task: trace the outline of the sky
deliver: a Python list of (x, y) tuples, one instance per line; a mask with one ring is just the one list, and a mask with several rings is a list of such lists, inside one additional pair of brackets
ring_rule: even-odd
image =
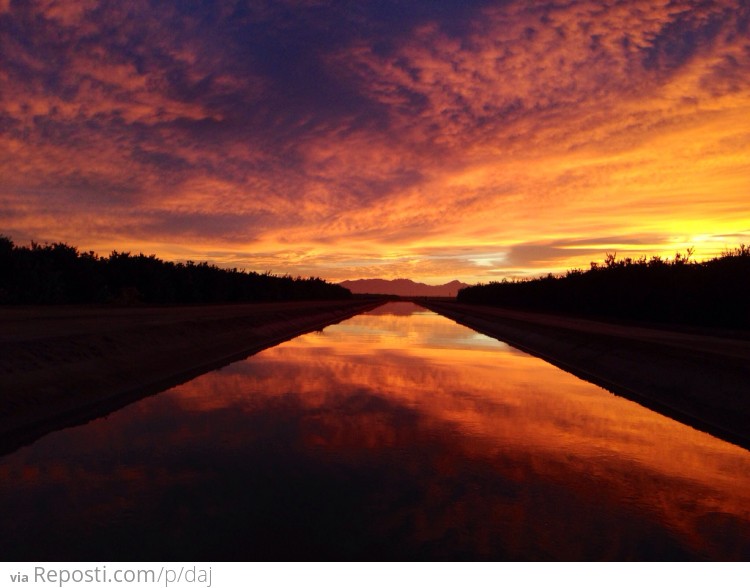
[(165, 259), (209, 261), (220, 266), (329, 279), (408, 278), (435, 284), (457, 279), (471, 283), (565, 271), (616, 253), (618, 257), (671, 256), (692, 246), (698, 260), (750, 241), (750, 3), (745, 0), (566, 0), (562, 1), (370, 0), (0, 0), (0, 232), (20, 244), (62, 242), (105, 255), (114, 250), (155, 254)]

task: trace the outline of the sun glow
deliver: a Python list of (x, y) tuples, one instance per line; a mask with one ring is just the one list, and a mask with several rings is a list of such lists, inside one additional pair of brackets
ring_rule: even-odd
[[(316, 14), (302, 5), (284, 26), (273, 13), (254, 15), (268, 25), (253, 47), (235, 33), (250, 25), (225, 10), (203, 20), (200, 6), (182, 11), (136, 3), (127, 11), (113, 7), (90, 10), (77, 1), (68, 10), (40, 1), (8, 5), (1, 15), (0, 115), (7, 123), (0, 140), (0, 228), (17, 242), (60, 241), (104, 254), (114, 249), (150, 253), (169, 259), (207, 259), (224, 266), (328, 278), (409, 277), (435, 283), (456, 279), (473, 282), (587, 266), (614, 249), (628, 255), (667, 255), (694, 246), (696, 258), (710, 257), (750, 239), (750, 57), (746, 51), (748, 7), (736, 0), (706, 7), (686, 0), (681, 10), (644, 0), (630, 3), (604, 2), (594, 10), (583, 1), (552, 7), (513, 1), (484, 8), (461, 6), (461, 19), (452, 23), (430, 14), (417, 15), (383, 39), (377, 26), (358, 25), (358, 37), (330, 32), (351, 30), (347, 14), (326, 9)], [(295, 52), (281, 52), (290, 30), (307, 31)], [(119, 41), (109, 39), (107, 22), (119, 28)], [(288, 55), (270, 66), (267, 55)]]

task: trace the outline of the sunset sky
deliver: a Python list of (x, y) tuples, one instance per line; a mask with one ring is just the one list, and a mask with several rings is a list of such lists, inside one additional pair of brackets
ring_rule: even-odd
[(701, 258), (750, 241), (750, 3), (745, 0), (388, 1), (282, 0), (0, 0), (0, 231), (18, 243), (61, 241), (106, 255), (113, 249), (147, 253), (173, 260), (207, 260), (220, 265), (330, 279), (410, 277), (428, 283), (489, 281), (584, 266), (612, 251), (620, 256), (669, 255), (693, 245)]

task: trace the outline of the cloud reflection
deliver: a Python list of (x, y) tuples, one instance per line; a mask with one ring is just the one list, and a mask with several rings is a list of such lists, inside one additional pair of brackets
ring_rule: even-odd
[(654, 413), (439, 316), (402, 305), (387, 312), (370, 313), (287, 342), (81, 427), (58, 432), (0, 461), (0, 512), (12, 512), (0, 548), (20, 561), (32, 547), (36, 556), (105, 559), (175, 559), (180, 553), (195, 559), (546, 559), (583, 560), (747, 559), (750, 534), (750, 463), (748, 452)]
[[(714, 512), (735, 520), (744, 537), (750, 537), (750, 494), (741, 480), (750, 479), (750, 462), (747, 451), (720, 441), (624, 399), (613, 396), (546, 363), (432, 313), (362, 315), (317, 334), (309, 334), (266, 351), (261, 355), (185, 385), (174, 398), (188, 410), (259, 410), (260, 406), (294, 398), (303, 414), (299, 431), (305, 442), (336, 453), (360, 446), (373, 451), (398, 448), (407, 451), (419, 431), (444, 430), (458, 459), (497, 464), (503, 476), (512, 475), (508, 464), (530, 459), (534, 466), (525, 476), (551, 476), (559, 484), (572, 485), (595, 510), (603, 500), (612, 512), (625, 503), (636, 503), (678, 534), (691, 551), (709, 553), (713, 548), (704, 533)], [(367, 342), (367, 352), (347, 344), (355, 338)], [(716, 551), (710, 558), (725, 558)], [(595, 496), (589, 492), (603, 492), (605, 496)], [(577, 551), (571, 558), (584, 557)]]

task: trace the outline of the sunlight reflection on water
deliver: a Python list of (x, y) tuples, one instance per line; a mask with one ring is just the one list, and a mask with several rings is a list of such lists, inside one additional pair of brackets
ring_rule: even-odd
[(307, 334), (80, 427), (54, 433), (0, 461), (0, 510), (11, 525), (0, 546), (12, 558), (33, 552), (37, 558), (116, 559), (595, 559), (747, 559), (750, 554), (750, 453), (611, 394), (524, 353), (409, 303), (392, 303), (316, 333)]

